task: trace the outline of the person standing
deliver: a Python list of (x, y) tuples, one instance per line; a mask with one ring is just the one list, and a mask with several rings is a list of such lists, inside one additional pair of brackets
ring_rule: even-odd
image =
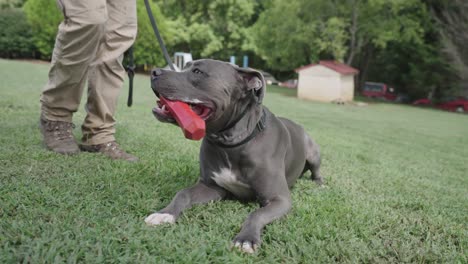
[[(138, 158), (122, 150), (115, 140), (115, 115), (118, 97), (124, 82), (125, 72), (122, 62), (124, 53), (134, 42), (137, 32), (136, 0), (56, 0), (63, 14), (64, 19), (59, 26), (54, 47), (48, 81), (42, 92), (40, 125), (44, 143), (47, 148), (55, 152), (69, 155), (84, 151), (101, 153), (113, 159), (120, 159), (137, 162)], [(87, 114), (82, 125), (82, 142), (79, 146), (75, 140), (72, 131), (74, 127), (72, 120), (73, 113), (78, 110), (86, 81), (88, 85), (87, 98), (85, 107)]]

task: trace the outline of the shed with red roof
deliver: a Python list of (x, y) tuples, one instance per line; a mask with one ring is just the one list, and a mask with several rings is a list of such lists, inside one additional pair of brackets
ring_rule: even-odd
[(298, 85), (298, 97), (302, 99), (314, 100), (328, 102), (336, 101), (341, 102), (352, 101), (354, 96), (354, 76), (360, 72), (358, 70), (347, 65), (336, 61), (320, 61), (319, 63), (307, 65), (294, 70), (299, 74)]

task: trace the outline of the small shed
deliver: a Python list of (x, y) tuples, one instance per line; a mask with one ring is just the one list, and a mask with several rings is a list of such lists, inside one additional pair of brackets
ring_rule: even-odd
[(298, 83), (298, 97), (302, 99), (314, 100), (326, 102), (331, 102), (336, 101), (341, 102), (352, 101), (354, 96), (354, 76), (360, 71), (347, 65), (336, 61), (320, 61), (319, 63), (307, 65), (294, 70), (299, 74)]

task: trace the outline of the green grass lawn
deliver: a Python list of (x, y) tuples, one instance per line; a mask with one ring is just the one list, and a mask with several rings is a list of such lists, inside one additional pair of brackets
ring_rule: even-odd
[[(122, 146), (142, 160), (135, 164), (109, 160), (99, 155), (87, 153), (69, 157), (46, 151), (42, 146), (38, 125), (40, 92), (47, 79), (48, 64), (0, 60), (0, 263), (103, 262), (154, 263), (380, 263), (412, 262), (423, 263), (468, 263), (468, 116), (440, 111), (388, 104), (371, 104), (364, 107), (299, 101), (275, 88), (265, 96), (265, 104), (277, 115), (287, 117), (303, 125), (321, 147), (323, 160), (322, 171), (328, 188), (319, 188), (307, 178), (300, 179), (293, 190), (293, 208), (288, 216), (267, 226), (263, 233), (263, 244), (257, 254), (246, 255), (230, 249), (230, 243), (248, 214), (259, 206), (254, 203), (244, 204), (234, 201), (226, 201), (197, 206), (185, 212), (175, 226), (147, 227), (143, 220), (149, 214), (165, 206), (177, 191), (196, 182), (198, 175), (198, 156), (199, 142), (185, 140), (179, 128), (157, 122), (151, 113), (155, 100), (147, 76), (136, 76), (134, 106), (126, 108), (127, 85), (122, 92), (117, 115), (117, 137)], [(85, 116), (82, 106), (74, 118), (76, 138), (80, 137), (80, 125)]]

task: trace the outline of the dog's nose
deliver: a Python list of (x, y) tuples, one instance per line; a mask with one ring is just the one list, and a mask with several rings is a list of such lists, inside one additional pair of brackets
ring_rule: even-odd
[(163, 73), (161, 69), (160, 68), (156, 68), (152, 70), (151, 73), (152, 78), (156, 78), (162, 75)]

